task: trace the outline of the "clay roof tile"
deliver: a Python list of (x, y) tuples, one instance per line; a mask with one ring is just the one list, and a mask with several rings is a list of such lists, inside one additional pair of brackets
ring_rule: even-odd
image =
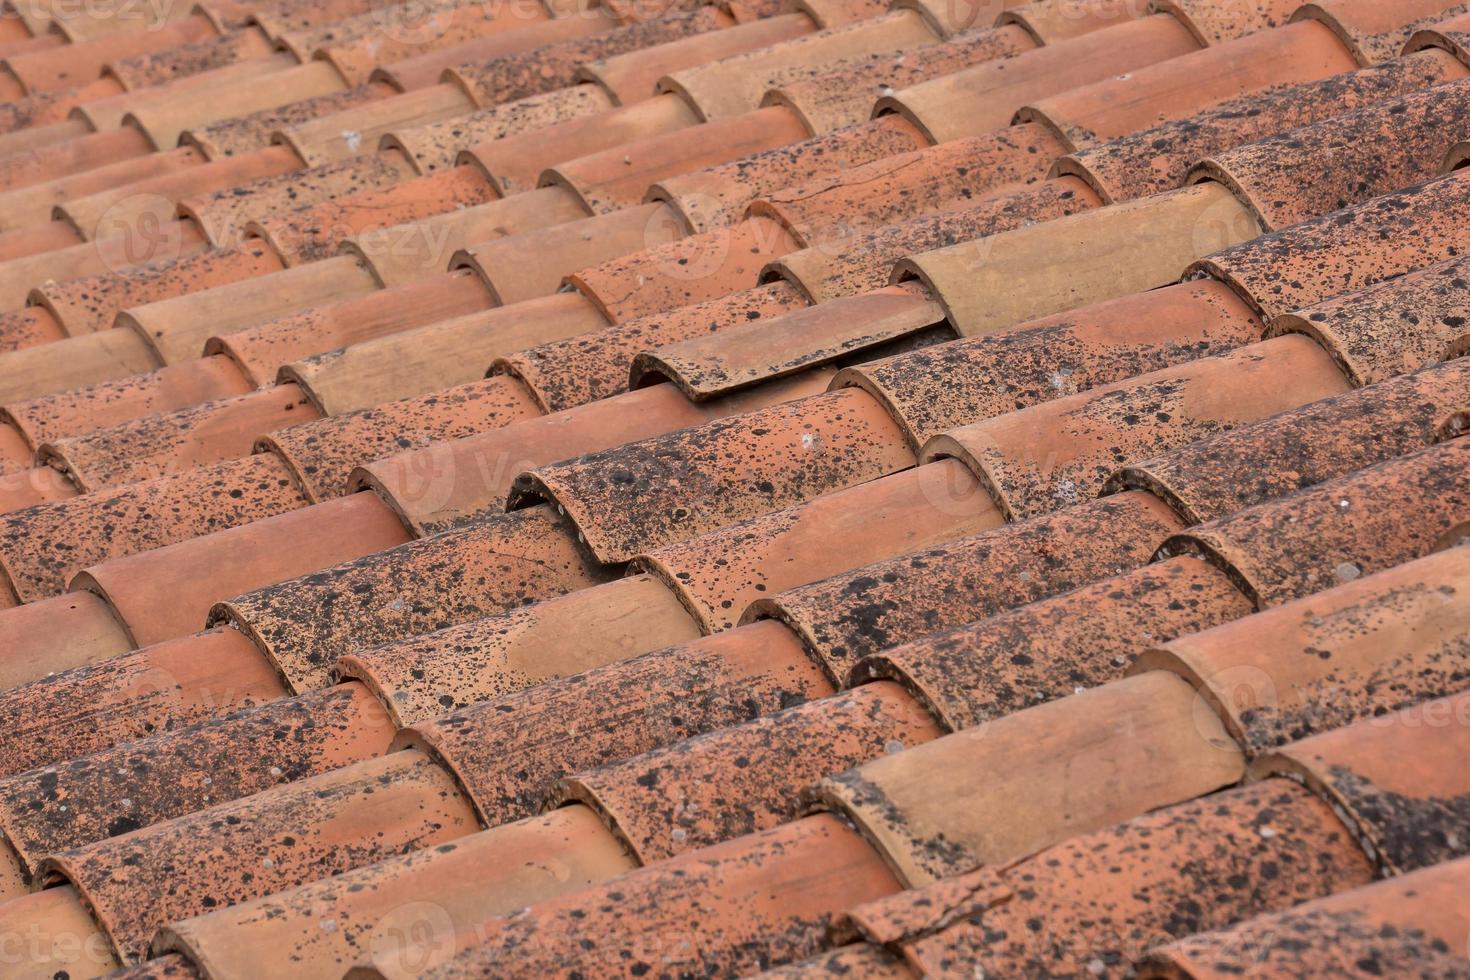
[[(1463, 692), (1425, 701), (1303, 739), (1259, 759), (1252, 767), (1253, 779), (1278, 774), (1303, 781), (1330, 801), (1376, 866), (1385, 874), (1399, 874), (1464, 857), (1467, 846), (1461, 833), (1466, 796), (1465, 771), (1452, 763), (1465, 744), (1465, 712), (1470, 709), (1470, 701)], [(1444, 562), (1427, 559), (1413, 564), (1427, 573), (1426, 587), (1446, 565), (1463, 565), (1464, 557), (1446, 552)]]
[(1315, 901), (1271, 915), (1262, 916), (1229, 929), (1206, 933), (1161, 948), (1141, 964), (1140, 976), (1205, 980), (1238, 975), (1242, 970), (1253, 969), (1300, 975), (1343, 975), (1366, 970), (1402, 975), (1458, 975), (1468, 968), (1463, 952), (1470, 930), (1462, 900), (1470, 859), (1462, 859)]
[[(1470, 443), (1455, 439), (1327, 482), (1288, 497), (1205, 523), (1174, 537), (1160, 548), (1161, 554), (1200, 553), (1226, 570), (1255, 602), (1264, 607), (1296, 599), (1426, 554), (1446, 530), (1464, 521), (1469, 503), (1462, 465)], [(1410, 496), (1417, 504), (1410, 510), (1402, 505)]]

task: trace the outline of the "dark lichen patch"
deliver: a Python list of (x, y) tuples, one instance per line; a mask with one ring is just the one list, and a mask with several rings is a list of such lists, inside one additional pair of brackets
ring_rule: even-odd
[(1413, 795), (1388, 789), (1370, 777), (1355, 771), (1347, 765), (1337, 764), (1328, 768), (1327, 777), (1330, 788), (1346, 805), (1359, 827), (1371, 842), (1377, 858), (1387, 867), (1400, 873), (1427, 867), (1466, 856), (1470, 849), (1464, 830), (1470, 817), (1470, 793)]

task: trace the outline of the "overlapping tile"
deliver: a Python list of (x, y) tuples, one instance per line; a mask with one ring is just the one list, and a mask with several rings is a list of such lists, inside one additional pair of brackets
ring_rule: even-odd
[[(979, 9), (850, 3), (531, 8), (519, 20), (456, 2), (421, 10), (416, 37), (385, 11), (343, 2), (172, 11), (155, 24), (42, 11), (0, 24), (13, 131), (0, 139), (7, 222), (0, 236), (7, 586), (3, 762), (3, 928), (75, 931), (84, 950), (36, 949), (28, 967), (83, 975), (158, 953), (139, 975), (339, 974), (356, 964), (381, 975), (681, 971), (1122, 972), (1171, 941), (1147, 969), (1209, 972), (1221, 963), (1210, 933), (1459, 855), (1451, 743), (1400, 745), (1362, 720), (1455, 694), (1465, 675), (1458, 593), (1466, 384), (1462, 265), (1463, 172), (1464, 10), (1445, 2), (1061, 4)], [(1161, 899), (1148, 909), (1112, 899), (1118, 864)], [(1096, 857), (1151, 835), (1162, 847), (1150, 862)], [(156, 219), (164, 252), (128, 252), (126, 237)], [(1191, 911), (1192, 893), (1219, 881), (1229, 897)], [(1039, 867), (1056, 887), (1007, 890)], [(1103, 905), (1128, 936), (1093, 929)]]

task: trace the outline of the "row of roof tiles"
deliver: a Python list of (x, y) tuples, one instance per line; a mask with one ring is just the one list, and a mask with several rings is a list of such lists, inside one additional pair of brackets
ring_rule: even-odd
[(11, 133), (0, 137), (3, 459), (0, 565), (7, 577), (0, 820), (8, 846), (0, 931), (33, 940), (25, 968), (78, 976), (149, 956), (132, 976), (750, 973), (906, 975), (1147, 971), (1207, 977), (1258, 964), (1299, 973), (1460, 970), (1464, 626), (1457, 591), (1463, 577), (1465, 370), (1462, 270), (1465, 11), (1444, 4), (1129, 3), (985, 9), (852, 3), (502, 10), (446, 3), (413, 20), (348, 4), (169, 10), (143, 25), (31, 6), (3, 26)]

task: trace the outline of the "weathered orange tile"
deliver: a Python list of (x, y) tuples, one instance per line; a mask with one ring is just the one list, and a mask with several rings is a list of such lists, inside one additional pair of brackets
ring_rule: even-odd
[(876, 683), (562, 779), (552, 802), (580, 802), (595, 809), (645, 865), (771, 828), (801, 816), (801, 789), (819, 778), (936, 738), (943, 732), (925, 710), (894, 684)]
[(478, 276), (467, 269), (378, 291), (330, 305), (317, 306), (211, 340), (206, 344), (206, 351), (219, 352), (238, 364), (250, 382), (260, 386), (274, 381), (280, 368), (293, 360), (368, 340), (375, 336), (470, 313), (490, 305), (491, 299)]
[(928, 441), (920, 458), (926, 461), (945, 456), (962, 459), (985, 484), (1008, 519), (1024, 519), (1095, 496), (1121, 460), (1146, 458), (1249, 422), (1347, 391), (1349, 386), (1328, 353), (1304, 338), (1290, 347), (1274, 346), (1289, 338), (1278, 338), (1100, 387), (957, 428)]
[[(1019, 54), (1036, 47), (1036, 40), (1028, 30), (1017, 24), (1008, 24), (992, 29), (967, 30), (939, 43), (919, 46), (895, 55), (877, 55), (811, 77), (786, 80), (768, 96), (773, 103), (791, 108), (811, 133), (822, 134), (858, 123), (867, 118), (874, 101), (887, 91), (898, 90), (979, 64)], [(1101, 20), (1090, 23), (1101, 27)]]
[(417, 973), (451, 956), (458, 929), (472, 930), (488, 916), (599, 883), (633, 868), (636, 864), (589, 810), (576, 806), (416, 851), (171, 925), (158, 937), (161, 948), (187, 950), (187, 962), (205, 964), (213, 971), (253, 973), (260, 970), (335, 975), (374, 954)]
[(573, 519), (591, 551), (603, 561), (623, 561), (642, 551), (910, 466), (914, 459), (888, 415), (864, 393), (841, 391), (784, 403), (538, 469), (514, 487), (511, 505), (538, 498), (553, 501)]
[[(1395, 875), (1464, 857), (1466, 849), (1462, 835), (1466, 774), (1455, 762), (1467, 743), (1465, 716), (1468, 696), (1462, 691), (1390, 712), (1366, 717), (1350, 725), (1318, 734), (1287, 746), (1258, 760), (1251, 770), (1254, 779), (1278, 773), (1306, 784), (1330, 802), (1382, 875)], [(1428, 562), (1415, 563), (1429, 569)]]
[(700, 631), (674, 597), (658, 583), (645, 576), (633, 576), (561, 597), (552, 597), (533, 604), (348, 655), (336, 668), (339, 673), (364, 680), (401, 724), (430, 720), (465, 705), (504, 699), (507, 695), (656, 649), (696, 639)]
[(384, 752), (397, 729), (362, 685), (342, 685), (126, 743), (56, 765), (38, 768), (0, 781), (0, 823), (27, 870), (34, 874), (44, 856), (102, 840), (372, 758)]
[(426, 746), (458, 774), (488, 826), (522, 818), (538, 812), (559, 778), (676, 743), (697, 735), (734, 725), (831, 694), (833, 690), (788, 631), (767, 622), (736, 633), (713, 636), (594, 669), (582, 675), (557, 680), (489, 702), (470, 704), (402, 731), (398, 744)]
[(204, 624), (211, 606), (221, 598), (276, 582), (312, 568), (322, 568), (402, 543), (408, 538), (396, 515), (370, 495), (354, 495), (256, 521), (90, 566), (75, 577), (74, 585), (104, 595), (140, 645), (188, 635)]
[[(260, 430), (259, 446), (283, 459), (311, 499), (320, 501), (349, 492), (349, 476), (359, 463), (493, 430), (541, 415), (520, 386), (505, 378), (493, 378), (459, 385), (416, 398), (405, 399), (372, 408), (295, 424), (275, 431)], [(288, 384), (278, 388), (299, 390), (295, 385)]]
[[(1230, 785), (1243, 776), (1245, 760), (1218, 720), (1196, 711), (1193, 689), (1174, 675), (1155, 671), (1098, 687), (871, 761), (819, 783), (812, 792), (826, 807), (851, 818), (909, 888), (985, 865), (1010, 861), (1077, 834)], [(947, 791), (935, 795), (931, 787), (942, 784)]]
[(1352, 471), (1426, 447), (1441, 436), (1441, 423), (1470, 393), (1470, 364), (1453, 362), (1385, 381), (1223, 433), (1193, 445), (1179, 447), (1159, 458), (1131, 462), (1109, 478), (1107, 490), (1144, 489), (1156, 495), (1192, 524), (1221, 519), (1272, 498), (1283, 497)]
[(711, 632), (735, 627), (745, 609), (758, 599), (900, 554), (984, 531), (1004, 521), (987, 492), (961, 463), (941, 461), (819, 496), (803, 504), (711, 531), (686, 541), (666, 545), (639, 556), (635, 565), (656, 574), (695, 616), (704, 630)]
[(1454, 975), (1465, 971), (1468, 962), (1463, 953), (1470, 931), (1463, 900), (1470, 859), (1461, 860), (1348, 891), (1272, 915), (1262, 916), (1230, 929), (1202, 934), (1161, 948), (1140, 965), (1140, 976), (1212, 980), (1255, 970), (1277, 975), (1346, 975), (1367, 970), (1395, 975)]
[(71, 575), (93, 564), (172, 544), (215, 530), (241, 525), (305, 505), (308, 501), (277, 456), (261, 455), (199, 467), (189, 472), (37, 506), (0, 517), (0, 561), (15, 593), (28, 601), (62, 592)]
[[(1195, 165), (1189, 180), (1214, 179), (1231, 186), (1268, 230), (1284, 228), (1432, 177), (1438, 172), (1447, 152), (1458, 137), (1458, 122), (1470, 101), (1470, 79), (1464, 77), (1326, 119), (1284, 134), (1226, 150)], [(1336, 163), (1329, 174), (1310, 181), (1301, 180), (1305, 162), (1330, 153)], [(1391, 145), (1397, 152), (1383, 151)]]
[(319, 565), (301, 569), (295, 579), (277, 576), (275, 583), (221, 602), (216, 613), (242, 625), (298, 692), (324, 686), (338, 656), (496, 613), (609, 580), (615, 571), (602, 569), (578, 548), (567, 521), (545, 507), (479, 521), (460, 530), (373, 553), (330, 567)]
[(8, 690), (58, 672), (102, 661), (131, 649), (132, 643), (126, 630), (103, 600), (89, 592), (71, 592), (7, 610), (4, 618), (8, 645), (7, 655), (0, 662), (0, 689)]
[(704, 400), (830, 361), (852, 361), (883, 349), (893, 342), (917, 346), (953, 339), (941, 308), (924, 294), (922, 288), (900, 285), (795, 311), (760, 325), (735, 324), (736, 329), (710, 332), (687, 341), (664, 345), (656, 350), (638, 354), (631, 367), (631, 386), (636, 387), (670, 380), (693, 400)]
[(221, 461), (249, 455), (258, 434), (316, 419), (320, 413), (294, 385), (282, 385), (219, 401), (207, 402), (174, 412), (147, 416), (79, 436), (47, 441), (39, 450), (40, 457), (64, 470), (83, 490), (88, 492), (152, 479)]
[[(745, 974), (770, 964), (806, 958), (823, 948), (825, 930), (844, 906), (893, 892), (898, 887), (891, 873), (844, 822), (829, 815), (820, 815), (640, 870), (586, 890), (486, 922), (465, 939), (478, 943), (430, 974), (440, 978), (480, 976), (514, 950), (516, 966), (542, 975), (576, 971), (603, 976), (637, 976), (659, 967), (682, 971)], [(402, 976), (391, 958), (374, 959), (374, 965), (384, 976)]]
[[(1470, 202), (1470, 172), (1457, 172), (1229, 247), (1198, 262), (1184, 273), (1188, 278), (1202, 272), (1230, 286), (1266, 319), (1307, 308), (1331, 296), (1356, 291), (1393, 277), (1453, 257), (1460, 246), (1458, 217)], [(1410, 226), (1404, 222), (1407, 213), (1415, 215)]]
[(1456, 599), (1464, 590), (1463, 577), (1470, 561), (1463, 548), (1453, 548), (1279, 607), (1158, 646), (1140, 655), (1136, 669), (1171, 669), (1190, 681), (1220, 713), (1241, 745), (1254, 755), (1300, 738), (1454, 692), (1464, 684), (1465, 611)]
[(745, 615), (747, 621), (758, 616), (779, 619), (795, 632), (836, 682), (845, 678), (852, 665), (867, 655), (925, 635), (1054, 595), (1146, 563), (1161, 542), (1180, 526), (1177, 516), (1147, 494), (1128, 494), (914, 552), (757, 602)]
[[(587, 479), (594, 481), (605, 458), (624, 458), (628, 446), (664, 442), (675, 452), (704, 432), (739, 431), (759, 413), (787, 419), (789, 426), (799, 426), (800, 408), (793, 400), (820, 393), (828, 379), (818, 371), (707, 403), (691, 403), (671, 386), (656, 386), (471, 437), (381, 459), (359, 469), (353, 479), (378, 491), (419, 534), (438, 533), (507, 509), (507, 493), (517, 493), (511, 502), (516, 508), (531, 502), (521, 501), (516, 478), (524, 472), (540, 466), (539, 472), (579, 471), (575, 462), (557, 463), (561, 460), (585, 460)], [(586, 539), (598, 560), (627, 560), (609, 557)], [(865, 434), (848, 434), (842, 446), (865, 439)], [(584, 538), (592, 526), (572, 517)], [(774, 455), (768, 462), (780, 465)], [(882, 425), (875, 415), (872, 425)]]
[(667, 219), (670, 213), (664, 209), (648, 229), (654, 240), (641, 250), (578, 270), (567, 279), (615, 324), (659, 313), (673, 315), (677, 309), (719, 298), (754, 284), (766, 263), (794, 249), (797, 243), (790, 235), (769, 221), (757, 219), (689, 236)]
[(1462, 348), (1467, 332), (1461, 313), (1470, 286), (1461, 276), (1468, 264), (1462, 259), (1452, 259), (1320, 304), (1315, 307), (1273, 319), (1268, 334), (1302, 333), (1315, 339), (1335, 357), (1355, 384), (1368, 384), (1450, 358)]
[(1014, 58), (988, 62), (916, 85), (877, 100), (875, 112), (898, 113), (920, 129), (932, 144), (978, 135), (1010, 125), (1016, 108), (1030, 101), (1116, 75), (1126, 73), (1197, 50), (1202, 44), (1172, 16), (1155, 14), (1021, 53)]
[(1132, 134), (1165, 120), (1184, 118), (1213, 104), (1247, 94), (1330, 77), (1354, 70), (1358, 63), (1330, 29), (1314, 22), (1261, 31), (1143, 67), (1126, 78), (1101, 80), (1031, 102), (1017, 114), (1020, 119), (1047, 125), (1074, 151)]
[[(1162, 546), (1161, 554), (1199, 553), (1224, 568), (1253, 600), (1263, 607), (1275, 605), (1359, 578), (1426, 554), (1443, 532), (1465, 520), (1470, 504), (1463, 465), (1470, 443), (1458, 438), (1330, 481), (1296, 495), (1202, 524), (1171, 539)], [(1412, 510), (1401, 506), (1405, 500), (1414, 500)]]
[(627, 391), (631, 366), (639, 353), (739, 324), (766, 321), (807, 306), (807, 301), (791, 284), (779, 281), (720, 297), (618, 322), (602, 329), (526, 348), (497, 359), (491, 370), (516, 376), (547, 412), (558, 412)]
[(1119, 201), (1167, 191), (1179, 185), (1195, 163), (1213, 153), (1319, 121), (1366, 103), (1391, 98), (1462, 75), (1465, 69), (1455, 58), (1434, 52), (1429, 52), (1322, 79), (1252, 92), (1176, 120), (1145, 128), (1096, 145), (1088, 145), (1057, 162), (1058, 172), (1081, 174), (1107, 201)]
[(1003, 414), (1197, 357), (1229, 350), (1259, 336), (1261, 325), (1247, 308), (1224, 287), (1204, 280), (1118, 298), (1036, 320), (1008, 332), (963, 339), (936, 347), (888, 357), (843, 370), (834, 385), (862, 387), (881, 401), (901, 424), (915, 448), (955, 426)]
[(920, 639), (865, 658), (853, 667), (853, 682), (892, 678), (905, 684), (951, 731), (970, 727), (1119, 677), (1143, 646), (1234, 620), (1252, 612), (1250, 604), (1221, 573), (1197, 559), (1177, 558), (1136, 569), (1068, 592)]
[[(1369, 883), (1372, 869), (1329, 807), (1309, 792), (1284, 780), (1271, 780), (1249, 788), (1227, 790), (1144, 815), (1102, 831), (1081, 835), (991, 874), (991, 891), (1008, 899), (989, 906), (945, 902), (945, 882), (855, 911), (853, 917), (867, 935), (899, 945), (910, 967), (929, 976), (953, 976), (962, 969), (984, 968), (987, 972), (1087, 973), (1120, 977), (1150, 946)], [(885, 919), (885, 904), (901, 905), (914, 921)]]
[(73, 883), (123, 959), (137, 959), (145, 954), (154, 931), (167, 923), (370, 863), (403, 852), (453, 840), (476, 829), (475, 817), (451, 777), (418, 752), (396, 752), (159, 824), (47, 857), (41, 872)]
[(690, 174), (664, 179), (650, 187), (650, 198), (670, 201), (677, 209), (688, 230), (697, 233), (728, 226), (742, 216), (748, 204), (763, 194), (876, 161), (892, 154), (916, 150), (928, 145), (928, 140), (906, 121), (895, 117), (878, 119), (765, 152), (752, 159), (730, 162)]
[(281, 683), (247, 640), (234, 630), (221, 630), (168, 642), (49, 676), (0, 694), (1, 710), (11, 721), (0, 754), (0, 768), (8, 776), (214, 717), (283, 695)]

